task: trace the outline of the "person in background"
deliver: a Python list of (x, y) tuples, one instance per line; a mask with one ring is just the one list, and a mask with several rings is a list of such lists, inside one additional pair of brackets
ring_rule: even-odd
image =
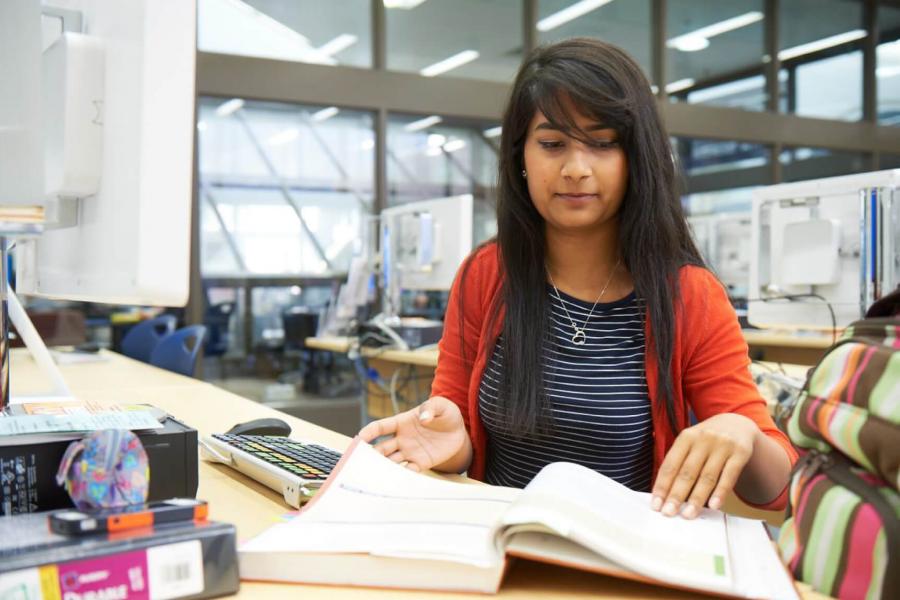
[(703, 505), (718, 509), (732, 489), (750, 504), (771, 509), (784, 507), (791, 466), (798, 456), (785, 436), (776, 428), (750, 376), (748, 350), (723, 286), (706, 267), (690, 236), (677, 191), (673, 153), (648, 81), (632, 58), (617, 47), (594, 39), (577, 38), (537, 48), (519, 69), (503, 119), (499, 167), (496, 238), (476, 249), (461, 266), (450, 295), (431, 398), (415, 409), (366, 425), (359, 434), (386, 456), (413, 469), (461, 472), (492, 484), (524, 487), (544, 465), (561, 460), (583, 464), (633, 489), (652, 492), (651, 507), (669, 516), (696, 517)]

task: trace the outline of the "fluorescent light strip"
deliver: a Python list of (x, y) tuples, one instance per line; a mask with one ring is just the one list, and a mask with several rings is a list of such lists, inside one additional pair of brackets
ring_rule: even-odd
[(850, 31), (786, 49), (782, 50), (778, 53), (779, 60), (788, 60), (796, 57), (814, 52), (866, 37), (866, 31), (861, 29), (856, 29)]
[(446, 141), (446, 136), (439, 134), (429, 134), (427, 138), (427, 147), (439, 147), (443, 145)]
[(445, 143), (442, 147), (444, 151), (449, 152), (454, 152), (463, 148), (466, 146), (466, 142), (461, 139), (454, 139)]
[(491, 138), (499, 137), (502, 133), (502, 126), (498, 126), (483, 131), (483, 135), (486, 137)]
[(345, 33), (338, 36), (319, 47), (318, 51), (328, 56), (332, 56), (342, 51), (356, 43), (359, 38), (355, 35)]
[(479, 57), (479, 52), (472, 50), (465, 50), (443, 60), (423, 68), (420, 72), (421, 75), (427, 77), (433, 77), (459, 67), (475, 60)]
[(383, 4), (386, 9), (402, 9), (406, 10), (413, 9), (421, 4), (426, 0), (383, 0)]
[(582, 0), (569, 6), (538, 21), (537, 25), (537, 29), (542, 32), (546, 32), (584, 15), (611, 2), (613, 0)]
[(321, 122), (326, 120), (338, 114), (340, 110), (336, 107), (332, 106), (327, 108), (322, 109), (316, 112), (311, 115), (311, 119), (316, 122)]
[(667, 46), (684, 51), (692, 51), (701, 50), (708, 46), (709, 38), (761, 21), (764, 17), (763, 13), (758, 11), (752, 11), (738, 16), (724, 20), (672, 38), (667, 41)]
[(244, 106), (244, 100), (238, 98), (234, 98), (223, 103), (215, 109), (216, 116), (222, 117), (226, 117), (232, 114)]
[(289, 128), (273, 135), (266, 140), (269, 145), (281, 145), (297, 139), (299, 135), (299, 130), (295, 128)]
[(759, 92), (765, 92), (765, 77), (761, 75), (722, 84), (709, 88), (703, 89), (690, 93), (690, 103), (699, 103), (718, 98), (735, 95), (750, 91)]
[(404, 126), (404, 130), (408, 132), (413, 132), (425, 129), (441, 122), (443, 118), (433, 115), (428, 117), (415, 121), (409, 123)]
[(687, 78), (679, 80), (670, 83), (666, 85), (666, 92), (671, 94), (677, 92), (682, 91), (691, 87), (695, 84), (695, 80), (691, 78)]
[(900, 66), (887, 66), (883, 67), (878, 67), (876, 70), (876, 76), (882, 79), (892, 77), (900, 74)]

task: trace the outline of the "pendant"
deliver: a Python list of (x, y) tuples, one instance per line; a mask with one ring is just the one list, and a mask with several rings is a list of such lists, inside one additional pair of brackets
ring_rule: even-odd
[(586, 337), (583, 329), (576, 328), (574, 334), (571, 339), (572, 343), (576, 345), (584, 345), (586, 341)]

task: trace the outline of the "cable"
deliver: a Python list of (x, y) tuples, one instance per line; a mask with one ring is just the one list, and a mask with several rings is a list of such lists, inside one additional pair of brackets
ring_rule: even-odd
[(818, 299), (826, 305), (829, 311), (831, 319), (832, 345), (836, 342), (837, 329), (836, 320), (836, 316), (832, 304), (824, 297), (819, 294), (811, 293), (806, 293), (802, 294), (790, 294), (766, 297), (767, 298), (756, 298), (747, 300), (748, 304), (751, 302), (768, 302), (778, 300), (796, 301), (805, 298), (809, 298)]

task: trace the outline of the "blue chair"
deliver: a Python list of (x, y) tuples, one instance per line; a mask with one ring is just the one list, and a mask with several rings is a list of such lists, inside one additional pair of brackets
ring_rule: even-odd
[(150, 363), (155, 366), (188, 376), (193, 376), (199, 354), (206, 332), (206, 327), (202, 325), (193, 325), (179, 329), (162, 340), (152, 352)]
[(145, 320), (133, 326), (125, 335), (121, 343), (121, 350), (124, 355), (143, 362), (150, 362), (153, 351), (161, 340), (174, 332), (176, 325), (176, 319), (174, 315), (165, 314), (152, 319)]

